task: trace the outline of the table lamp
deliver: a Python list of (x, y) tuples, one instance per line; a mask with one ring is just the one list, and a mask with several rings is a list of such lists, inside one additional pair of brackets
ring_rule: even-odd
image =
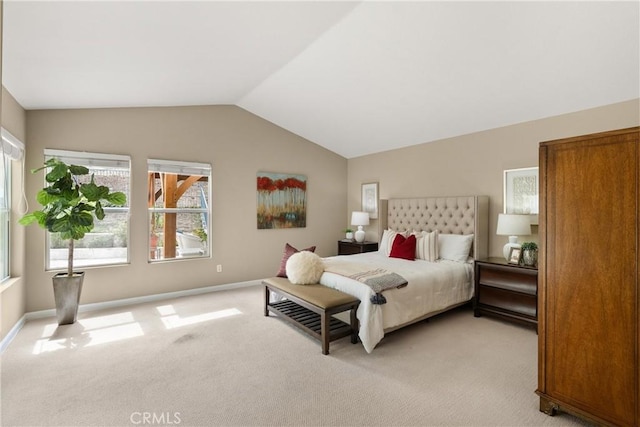
[(517, 243), (517, 236), (531, 235), (531, 227), (529, 215), (507, 214), (499, 214), (496, 235), (502, 235), (509, 236), (509, 241), (503, 248), (503, 254), (506, 260), (508, 260), (511, 248), (518, 248), (522, 246)]
[(369, 225), (369, 215), (367, 212), (353, 211), (351, 219), (351, 224), (358, 227), (358, 229), (355, 233), (355, 240), (360, 243), (364, 242), (365, 238), (365, 232), (362, 227), (365, 225)]

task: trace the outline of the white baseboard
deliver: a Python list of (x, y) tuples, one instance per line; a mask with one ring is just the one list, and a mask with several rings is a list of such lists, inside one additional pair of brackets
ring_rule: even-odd
[(23, 315), (7, 334), (0, 342), (0, 353), (1, 355), (24, 325), (26, 321), (26, 315)]
[[(261, 285), (261, 279), (242, 282), (238, 282), (229, 284), (219, 285), (165, 293), (110, 301), (97, 303), (83, 304), (79, 306), (78, 312), (87, 312), (136, 304), (159, 301), (168, 299), (226, 290)], [(18, 321), (7, 335), (0, 342), (0, 354), (5, 350), (23, 326), (28, 320), (39, 319), (49, 317), (55, 317), (55, 309), (49, 309), (27, 313)]]

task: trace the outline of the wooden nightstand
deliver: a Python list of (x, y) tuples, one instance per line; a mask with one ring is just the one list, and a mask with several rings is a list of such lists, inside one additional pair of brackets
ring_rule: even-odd
[(532, 325), (537, 328), (537, 280), (538, 272), (537, 268), (509, 264), (502, 258), (488, 258), (475, 261), (475, 293), (473, 304), (475, 317), (479, 317), (483, 314), (495, 315), (504, 319)]
[(361, 243), (354, 241), (344, 241), (340, 240), (338, 243), (338, 255), (348, 255), (369, 252), (373, 252), (378, 250), (378, 242), (368, 242), (366, 241)]

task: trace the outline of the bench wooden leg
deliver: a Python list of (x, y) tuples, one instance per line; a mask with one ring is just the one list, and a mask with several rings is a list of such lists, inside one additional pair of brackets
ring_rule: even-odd
[(357, 315), (357, 310), (358, 306), (357, 305), (351, 309), (350, 312), (350, 323), (352, 332), (351, 335), (351, 343), (354, 344), (358, 343), (358, 331), (359, 329)]
[(328, 316), (325, 312), (321, 312), (321, 333), (322, 351), (323, 355), (328, 355), (329, 353), (330, 334), (329, 327), (330, 316)]

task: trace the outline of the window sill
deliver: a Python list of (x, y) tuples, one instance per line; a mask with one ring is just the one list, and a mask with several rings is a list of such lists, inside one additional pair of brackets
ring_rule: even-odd
[(0, 284), (0, 294), (11, 287), (15, 284), (21, 281), (21, 277), (11, 277), (6, 280)]

